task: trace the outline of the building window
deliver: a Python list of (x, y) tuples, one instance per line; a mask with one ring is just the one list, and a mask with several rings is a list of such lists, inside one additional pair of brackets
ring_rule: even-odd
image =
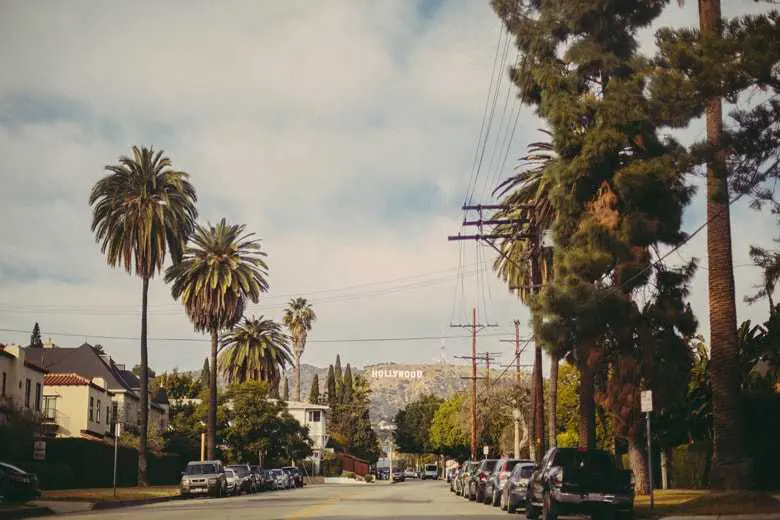
[(36, 383), (35, 390), (35, 411), (40, 412), (41, 410), (42, 388), (42, 387), (41, 383)]
[(56, 420), (56, 396), (44, 396), (44, 410), (43, 414), (44, 420), (55, 422)]
[(5, 396), (6, 394), (6, 390), (7, 376), (6, 372), (2, 372), (2, 379), (1, 383), (2, 385), (0, 389), (0, 396)]
[(308, 422), (320, 422), (321, 420), (321, 411), (319, 410), (308, 411)]
[(26, 378), (25, 383), (25, 408), (30, 408), (31, 388), (31, 380), (28, 378)]
[(97, 401), (97, 406), (96, 423), (100, 423), (101, 417), (102, 405), (100, 400)]
[(90, 396), (89, 401), (89, 408), (88, 415), (89, 421), (93, 421), (94, 419), (94, 398)]

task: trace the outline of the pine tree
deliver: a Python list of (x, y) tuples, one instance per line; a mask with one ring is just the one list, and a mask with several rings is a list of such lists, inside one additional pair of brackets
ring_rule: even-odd
[(32, 332), (30, 340), (30, 346), (32, 347), (39, 348), (43, 347), (43, 343), (41, 337), (41, 333), (40, 328), (38, 322), (35, 322)]
[(353, 380), (351, 368), (349, 362), (346, 367), (343, 379), (343, 387), (341, 399), (345, 405), (352, 403), (353, 385)]
[[(510, 72), (524, 103), (533, 106), (550, 128), (556, 157), (543, 173), (553, 185), (549, 198), (555, 212), (555, 276), (533, 301), (535, 329), (544, 343), (562, 345), (574, 361), (580, 373), (580, 446), (595, 447), (595, 398), (604, 403), (610, 375), (624, 366), (618, 362), (627, 355), (635, 363), (613, 382), (631, 410), (637, 409), (643, 373), (651, 369), (652, 357), (645, 355), (652, 342), (632, 295), (647, 284), (652, 274), (652, 249), (659, 244), (680, 244), (684, 237), (680, 230), (683, 210), (693, 193), (684, 181), (694, 162), (689, 153), (672, 139), (659, 137), (655, 107), (647, 95), (648, 60), (637, 54), (636, 32), (656, 19), (667, 2), (636, 0), (519, 3), (515, 0), (493, 0), (493, 6), (515, 38), (522, 57), (519, 66)], [(639, 493), (647, 471), (643, 460), (635, 466)], [(641, 432), (632, 425), (622, 433), (636, 442)]]
[(309, 403), (314, 404), (319, 404), (320, 393), (319, 392), (319, 380), (318, 375), (319, 374), (315, 373), (312, 380), (310, 394), (309, 399)]
[(203, 388), (209, 388), (210, 376), (210, 369), (209, 362), (208, 358), (206, 358), (203, 365), (200, 378), (201, 384)]
[(281, 399), (284, 401), (288, 401), (289, 399), (289, 384), (288, 379), (285, 375), (284, 378), (283, 383), (283, 387)]

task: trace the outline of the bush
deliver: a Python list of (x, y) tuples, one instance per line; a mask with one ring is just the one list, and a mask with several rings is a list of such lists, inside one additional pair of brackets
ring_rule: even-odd
[(375, 479), (374, 475), (370, 474), (366, 474), (363, 478), (365, 481), (366, 482), (370, 482), (368, 483), (374, 482)]
[(706, 442), (701, 442), (693, 444), (678, 446), (672, 450), (670, 484), (672, 488), (691, 489), (703, 489), (709, 487), (709, 474), (712, 451), (711, 443)]
[(341, 477), (346, 478), (351, 478), (355, 479), (356, 478), (356, 474), (354, 472), (348, 471), (344, 471), (341, 473)]

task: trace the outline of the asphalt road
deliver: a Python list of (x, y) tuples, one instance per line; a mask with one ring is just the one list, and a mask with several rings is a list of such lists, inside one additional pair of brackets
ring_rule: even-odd
[(385, 482), (358, 485), (340, 484), (309, 486), (302, 489), (279, 491), (219, 499), (190, 499), (122, 509), (93, 512), (66, 516), (67, 520), (94, 520), (99, 519), (114, 520), (206, 520), (283, 519), (288, 520), (310, 518), (325, 520), (360, 518), (394, 518), (408, 520), (436, 517), (465, 517), (476, 519), (500, 516), (507, 518), (521, 518), (514, 515), (510, 516), (496, 508), (470, 502), (449, 492), (448, 485), (443, 481), (411, 481), (392, 484)]

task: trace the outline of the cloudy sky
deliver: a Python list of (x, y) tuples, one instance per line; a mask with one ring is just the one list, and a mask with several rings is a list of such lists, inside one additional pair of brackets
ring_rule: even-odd
[[(383, 361), (426, 362), (440, 357), (468, 353), (467, 329), (450, 328), (451, 321), (467, 321), (470, 306), (479, 306), (480, 320), (499, 324), (486, 331), (479, 350), (509, 353), (514, 318), (526, 325), (528, 313), (490, 274), (491, 248), (446, 240), (459, 230), (463, 202), (470, 182), (486, 99), (495, 99), (494, 113), (473, 200), (487, 203), (496, 180), (507, 175), (526, 145), (539, 138), (540, 122), (518, 105), (504, 75), (490, 87), (496, 52), (503, 68), (516, 57), (513, 50), (504, 55), (499, 22), (486, 1), (402, 1), (42, 2), (0, 0), (0, 245), (0, 342), (27, 343), (34, 322), (61, 347), (100, 342), (119, 362), (137, 363), (141, 281), (106, 266), (90, 231), (89, 189), (109, 165), (134, 144), (163, 148), (176, 167), (189, 172), (198, 191), (201, 220), (241, 222), (260, 237), (269, 256), (271, 291), (250, 311), (278, 319), (287, 299), (300, 295), (311, 299), (318, 315), (303, 361), (318, 365), (330, 363), (337, 353), (356, 366)], [(150, 361), (155, 370), (200, 368), (209, 348), (206, 338), (196, 334), (161, 279), (152, 282), (150, 298)], [(749, 265), (748, 246), (755, 243), (769, 245), (776, 232), (776, 220), (736, 204), (733, 219), (738, 299), (751, 292), (759, 272)], [(698, 256), (703, 261), (691, 298), (707, 335), (705, 233), (699, 235), (669, 260)], [(673, 1), (659, 24), (695, 24), (695, 1), (680, 8)], [(704, 220), (704, 201), (699, 197), (686, 214), (686, 230), (696, 229)], [(724, 7), (727, 15), (765, 8), (749, 0), (729, 0)], [(765, 319), (766, 305), (739, 304), (740, 318)], [(688, 141), (704, 136), (700, 123), (683, 134)], [(647, 49), (652, 43), (652, 30), (641, 35)]]

